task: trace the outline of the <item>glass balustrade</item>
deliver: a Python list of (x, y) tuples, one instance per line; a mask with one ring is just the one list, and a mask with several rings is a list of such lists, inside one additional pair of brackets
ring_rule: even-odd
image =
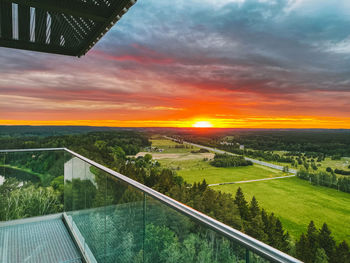
[[(31, 182), (33, 186), (28, 187), (51, 186), (43, 189), (42, 195), (51, 199), (47, 202), (27, 203), (22, 204), (22, 208), (27, 206), (28, 212), (23, 214), (27, 217), (41, 216), (51, 214), (62, 213), (66, 226), (77, 243), (80, 251), (86, 260), (93, 262), (147, 262), (151, 263), (164, 262), (211, 262), (250, 262), (299, 262), (299, 261), (248, 236), (225, 225), (147, 187), (73, 152), (66, 149), (46, 149), (48, 150), (16, 151), (0, 151), (0, 185), (8, 184), (13, 177), (21, 184), (16, 190), (20, 194), (23, 186)], [(5, 196), (1, 196), (1, 211), (7, 213), (1, 220), (6, 221), (21, 218), (22, 211), (11, 211), (11, 208), (4, 208)], [(54, 191), (57, 195), (51, 196), (47, 189)]]

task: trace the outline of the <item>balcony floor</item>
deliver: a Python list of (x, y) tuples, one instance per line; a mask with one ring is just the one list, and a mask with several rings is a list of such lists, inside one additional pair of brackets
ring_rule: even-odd
[(78, 250), (69, 233), (61, 217), (59, 218), (44, 220), (41, 217), (40, 221), (29, 221), (23, 220), (23, 222), (2, 226), (0, 224), (0, 262), (5, 263), (25, 262), (26, 263), (48, 262), (53, 263), (79, 263), (83, 262)]

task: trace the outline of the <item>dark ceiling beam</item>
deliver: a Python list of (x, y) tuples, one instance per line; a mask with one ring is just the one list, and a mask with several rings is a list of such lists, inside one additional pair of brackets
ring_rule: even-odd
[(82, 50), (78, 55), (78, 57), (80, 57), (86, 54), (109, 30), (114, 24), (118, 22), (121, 18), (128, 10), (131, 6), (135, 4), (137, 0), (121, 0), (111, 9), (115, 10), (113, 12), (107, 20), (99, 26), (98, 30), (95, 31), (88, 39), (84, 44), (85, 46)]
[(72, 56), (76, 56), (76, 51), (73, 51), (61, 46), (51, 46), (49, 45), (30, 42), (17, 40), (9, 40), (1, 39), (0, 37), (0, 46), (4, 47), (28, 50), (41, 52), (58, 54)]
[(7, 39), (12, 39), (13, 37), (12, 10), (12, 4), (7, 2), (1, 2), (0, 0), (0, 27), (1, 37)]
[(21, 5), (42, 9), (46, 11), (51, 12), (63, 13), (69, 15), (80, 17), (93, 20), (97, 22), (105, 22), (108, 17), (104, 16), (102, 11), (97, 10), (98, 7), (90, 6), (92, 5), (87, 5), (82, 2), (79, 5), (72, 2), (68, 4), (62, 4), (62, 2), (54, 0), (44, 0), (46, 1), (40, 0), (0, 0), (0, 2), (4, 2), (15, 3)]

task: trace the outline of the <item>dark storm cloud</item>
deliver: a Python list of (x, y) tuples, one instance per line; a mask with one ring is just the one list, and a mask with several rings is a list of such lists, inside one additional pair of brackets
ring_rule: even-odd
[[(228, 89), (248, 89), (255, 88), (257, 92), (275, 91), (286, 92), (302, 92), (306, 90), (331, 90), (348, 91), (350, 74), (350, 40), (349, 51), (337, 52), (337, 45), (349, 37), (350, 20), (348, 15), (334, 5), (333, 1), (316, 2), (312, 5), (311, 1), (259, 1), (255, 0), (237, 1), (207, 1), (180, 1), (161, 3), (154, 1), (140, 2), (139, 8), (135, 8), (126, 20), (121, 22), (119, 28), (113, 31), (105, 41), (99, 45), (101, 50), (120, 59), (129, 57), (135, 68), (144, 67), (144, 59), (154, 56), (160, 58), (161, 70), (157, 65), (156, 58), (145, 70), (156, 71), (171, 79), (175, 70), (175, 77), (181, 82), (192, 82), (185, 76), (190, 75), (195, 84), (200, 78), (204, 83), (213, 82), (213, 89), (217, 80), (219, 86), (224, 86)], [(207, 69), (208, 65), (222, 66), (222, 69)], [(203, 66), (201, 73), (207, 71), (207, 75), (197, 73), (197, 66)], [(245, 82), (261, 84), (244, 86)], [(214, 76), (224, 76), (219, 80)], [(187, 66), (181, 73), (183, 65)], [(341, 6), (341, 1), (336, 3)]]

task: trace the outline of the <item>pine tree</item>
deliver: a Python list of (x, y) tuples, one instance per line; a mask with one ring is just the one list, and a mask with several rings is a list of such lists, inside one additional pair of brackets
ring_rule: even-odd
[(198, 187), (200, 191), (204, 192), (206, 189), (208, 185), (209, 184), (207, 184), (205, 179), (203, 179), (202, 183), (198, 183)]
[(239, 187), (237, 190), (234, 202), (237, 205), (240, 212), (241, 217), (243, 220), (250, 221), (251, 218), (249, 208), (248, 210), (248, 205), (247, 201), (246, 201), (243, 193), (241, 188)]
[(320, 248), (323, 248), (328, 258), (329, 259), (333, 258), (334, 253), (336, 246), (335, 242), (332, 236), (331, 237), (331, 232), (328, 227), (326, 223), (325, 222), (320, 230), (319, 239), (319, 244)]
[(288, 231), (286, 234), (285, 232), (282, 225), (281, 221), (277, 218), (275, 228), (275, 245), (274, 247), (282, 251), (287, 253), (290, 250), (289, 237)]
[(318, 240), (319, 235), (319, 231), (317, 230), (313, 221), (310, 221), (309, 225), (308, 226), (306, 237), (307, 238), (308, 246), (310, 250), (311, 254), (309, 256), (308, 254), (308, 259), (312, 261), (314, 259), (316, 252), (319, 247)]
[(336, 249), (334, 259), (331, 260), (331, 262), (344, 263), (350, 263), (350, 253), (348, 243), (347, 245), (346, 241), (342, 241), (344, 242), (340, 243)]
[(257, 216), (251, 219), (251, 221), (245, 221), (244, 223), (244, 227), (245, 233), (252, 237), (253, 237), (263, 242), (266, 242), (268, 239), (267, 235), (264, 231), (264, 224), (262, 220), (260, 215)]
[(307, 239), (304, 233), (303, 232), (299, 239), (296, 243), (296, 257), (301, 260), (306, 262), (307, 258), (306, 258), (309, 253), (310, 255)]
[(271, 213), (267, 218), (267, 228), (265, 229), (268, 236), (268, 244), (272, 246), (276, 246), (275, 236), (275, 232), (276, 220), (277, 219), (274, 214), (275, 213)]
[(259, 205), (254, 195), (252, 199), (253, 200), (251, 200), (249, 208), (251, 215), (253, 218), (261, 214)]
[(328, 258), (324, 249), (322, 248), (318, 248), (316, 252), (315, 257), (314, 263), (328, 263)]

